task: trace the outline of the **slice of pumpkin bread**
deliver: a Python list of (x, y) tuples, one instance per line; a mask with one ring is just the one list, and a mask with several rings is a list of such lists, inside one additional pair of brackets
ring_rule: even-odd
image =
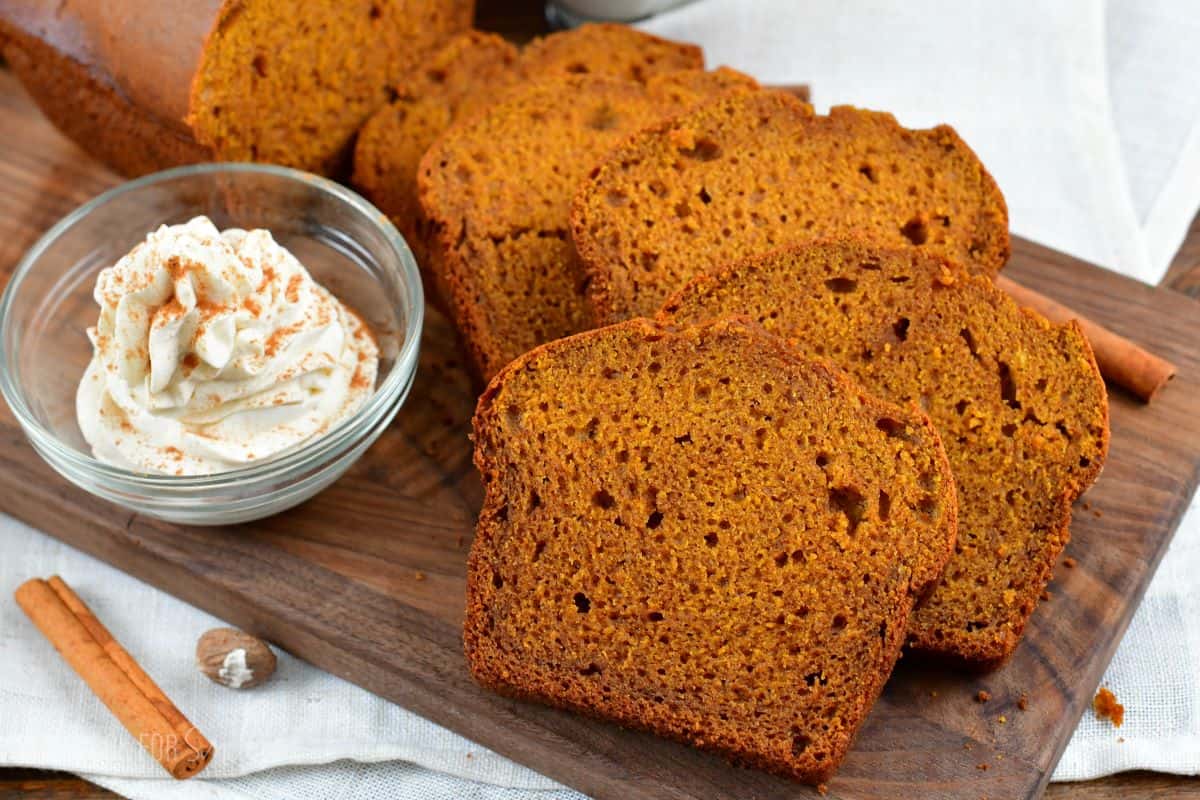
[(583, 75), (554, 78), (515, 86), (504, 100), (451, 127), (423, 157), (418, 178), (420, 202), (430, 226), (428, 267), (444, 293), (478, 374), (486, 380), (511, 359), (541, 343), (590, 328), (594, 320), (584, 296), (585, 285), (567, 229), (571, 198), (589, 168), (628, 134), (698, 102), (732, 91), (744, 91), (757, 87), (753, 80), (730, 69), (711, 72), (685, 71), (652, 76), (646, 84), (605, 76)]
[(949, 126), (907, 131), (889, 114), (836, 106), (828, 116), (814, 115), (808, 106), (785, 92), (763, 91), (729, 97), (648, 129), (615, 150), (579, 189), (572, 216), (572, 235), (590, 281), (588, 294), (602, 321), (653, 314), (664, 300), (696, 275), (791, 241), (856, 234), (882, 245), (913, 246), (950, 257), (988, 275), (1002, 268), (1010, 252), (1006, 208), (1001, 192), (978, 159)]
[(474, 421), (475, 460), (484, 480), (485, 498), (469, 560), (465, 650), (474, 678), (493, 690), (617, 721), (722, 753), (732, 759), (814, 783), (835, 771), (894, 665), (912, 604), (936, 581), (955, 541), (955, 496), (948, 464), (929, 418), (867, 395), (839, 370), (805, 358), (760, 328), (738, 319), (678, 328), (638, 319), (546, 344), (508, 364), (480, 398)]
[(998, 664), (1013, 651), (1068, 539), (1072, 502), (1096, 479), (1106, 455), (1109, 435), (1106, 391), (1089, 346), (1076, 323), (1056, 326), (1030, 311), (1021, 310), (986, 277), (972, 275), (938, 257), (908, 249), (884, 249), (848, 242), (794, 245), (695, 280), (666, 304), (662, 319), (686, 323), (742, 312), (794, 343), (804, 354), (829, 358), (882, 398), (923, 408), (938, 427), (954, 472), (960, 504), (957, 549), (936, 589), (912, 616), (910, 638), (916, 648), (966, 659), (984, 666)]
[(473, 31), (454, 38), (421, 69), (413, 73), (405, 84), (397, 89), (397, 98), (372, 116), (359, 133), (354, 156), (353, 184), (393, 222), (405, 238), (423, 271), (427, 257), (416, 190), (417, 167), (422, 156), (460, 112), (467, 113), (480, 102), (480, 88), (486, 86), (498, 91), (513, 81), (518, 49), (498, 35)]
[(360, 132), (355, 149), (353, 183), (391, 219), (405, 237), (422, 267), (427, 256), (415, 181), (421, 156), (456, 119), (472, 115), (496, 100), (512, 83), (560, 74), (607, 74), (643, 82), (659, 72), (703, 68), (703, 51), (693, 45), (665, 40), (622, 25), (592, 24), (536, 39), (519, 52), (515, 46), (495, 34), (472, 30), (453, 39), (397, 88), (397, 99), (374, 114)]

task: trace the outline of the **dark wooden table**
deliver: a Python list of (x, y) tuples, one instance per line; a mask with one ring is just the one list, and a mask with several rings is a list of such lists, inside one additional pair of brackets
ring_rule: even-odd
[[(1079, 783), (1051, 784), (1045, 795), (1049, 800), (1122, 800), (1126, 798), (1200, 800), (1200, 779), (1143, 772), (1129, 772), (1103, 779)], [(111, 800), (119, 796), (67, 773), (17, 768), (0, 769), (0, 800), (23, 798), (30, 800)], [(544, 26), (540, 1), (501, 2), (497, 0), (479, 0), (478, 24), (481, 28), (498, 31), (517, 40), (524, 40), (541, 32)], [(1200, 214), (1192, 223), (1188, 237), (1173, 262), (1162, 284), (1200, 300)]]

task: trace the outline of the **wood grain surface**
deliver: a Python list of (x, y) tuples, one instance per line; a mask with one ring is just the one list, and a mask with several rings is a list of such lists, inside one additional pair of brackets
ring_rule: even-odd
[[(485, 693), (472, 683), (464, 667), (459, 633), (463, 607), (463, 567), (480, 494), (466, 435), (473, 398), (447, 323), (430, 312), (417, 384), (393, 426), (342, 481), (304, 506), (269, 520), (235, 528), (182, 528), (144, 518), (90, 497), (61, 480), (36, 458), (6, 408), (0, 410), (0, 508), (84, 550), (364, 687), (598, 798), (805, 797), (812, 791), (649, 736)], [(1181, 374), (1152, 406), (1144, 406), (1115, 390), (1112, 395), (1113, 443), (1106, 472), (1078, 510), (1069, 552), (1079, 565), (1060, 571), (1014, 659), (998, 672), (977, 676), (903, 661), (830, 789), (831, 797), (1033, 797), (1039, 794), (1097, 684), (1195, 485), (1200, 452), (1199, 316), (1194, 302), (1174, 292), (1152, 289), (1037, 246), (1019, 241), (1008, 274), (1172, 358)], [(25, 248), (69, 209), (117, 181), (52, 131), (6, 73), (0, 78), (0, 169), (8, 187), (0, 196), (0, 275), (6, 276)], [(980, 689), (993, 696), (986, 705), (973, 701)], [(1028, 711), (1016, 707), (1021, 694), (1028, 696)]]
[[(1179, 800), (1195, 800), (1200, 797), (1200, 779), (1137, 771), (1088, 782), (1050, 784), (1045, 793), (1046, 800)], [(0, 769), (0, 800), (114, 800), (121, 796), (67, 773), (16, 768), (18, 769)]]

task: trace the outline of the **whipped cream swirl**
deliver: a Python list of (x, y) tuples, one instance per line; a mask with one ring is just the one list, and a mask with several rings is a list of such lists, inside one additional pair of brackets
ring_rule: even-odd
[(207, 217), (196, 217), (184, 225), (162, 226), (115, 265), (101, 271), (93, 294), (101, 310), (97, 324), (87, 330), (95, 353), (76, 394), (76, 410), (81, 431), (99, 460), (137, 471), (178, 475), (201, 475), (237, 468), (264, 460), (316, 438), (356, 410), (374, 393), (379, 349), (364, 322), (315, 281), (297, 259), (265, 230), (218, 230)]

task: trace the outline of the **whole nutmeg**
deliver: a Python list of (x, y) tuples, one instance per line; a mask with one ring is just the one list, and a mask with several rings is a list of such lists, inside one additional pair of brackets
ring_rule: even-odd
[(201, 636), (196, 645), (197, 666), (203, 674), (216, 683), (234, 689), (242, 689), (256, 686), (267, 680), (276, 669), (276, 656), (265, 642), (244, 632), (230, 628), (218, 628), (210, 630)]

